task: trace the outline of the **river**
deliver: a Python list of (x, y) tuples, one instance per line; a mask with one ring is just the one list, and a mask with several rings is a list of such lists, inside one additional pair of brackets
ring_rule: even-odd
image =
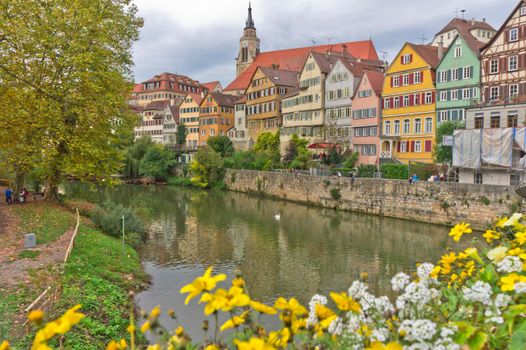
[[(138, 186), (127, 185), (105, 190), (91, 191), (85, 185), (68, 186), (68, 195), (97, 202), (111, 201), (147, 211), (152, 220), (145, 243), (140, 252), (145, 269), (152, 277), (152, 285), (138, 295), (137, 302), (142, 309), (149, 310), (158, 304), (164, 310), (175, 309), (180, 321), (194, 338), (201, 338), (202, 307), (197, 305), (195, 299), (185, 308), (184, 298), (179, 292), (181, 287), (203, 273), (208, 266), (214, 266), (214, 272), (233, 276), (238, 270), (246, 280), (251, 297), (271, 304), (277, 296), (295, 296), (306, 305), (311, 296), (317, 293), (328, 295), (329, 291), (344, 291), (363, 272), (367, 272), (371, 290), (376, 293), (389, 294), (390, 278), (399, 271), (414, 271), (416, 262), (436, 262), (452, 241), (448, 239), (448, 228), (433, 225), (314, 207), (242, 193), (197, 190), (174, 187)], [(178, 324), (166, 316), (160, 320), (171, 330)], [(279, 222), (274, 217), (278, 213), (282, 216)]]

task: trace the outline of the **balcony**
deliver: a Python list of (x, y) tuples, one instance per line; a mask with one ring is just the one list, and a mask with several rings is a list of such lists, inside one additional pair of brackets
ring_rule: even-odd
[(381, 151), (380, 156), (381, 159), (388, 159), (392, 158), (392, 154), (391, 151)]
[(522, 95), (518, 95), (511, 97), (504, 98), (500, 97), (494, 100), (489, 101), (473, 100), (471, 101), (470, 106), (473, 107), (477, 108), (496, 106), (502, 106), (509, 105), (513, 104), (526, 103), (526, 94), (520, 94)]

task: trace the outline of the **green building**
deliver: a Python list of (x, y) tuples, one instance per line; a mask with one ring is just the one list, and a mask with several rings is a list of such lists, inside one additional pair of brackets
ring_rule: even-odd
[(437, 124), (446, 121), (464, 121), (467, 108), (476, 101), (480, 101), (481, 96), (480, 89), (480, 49), (486, 44), (476, 39), (470, 32), (458, 34), (446, 51), (436, 70), (437, 75), (436, 80), (437, 100), (436, 104), (437, 116)]

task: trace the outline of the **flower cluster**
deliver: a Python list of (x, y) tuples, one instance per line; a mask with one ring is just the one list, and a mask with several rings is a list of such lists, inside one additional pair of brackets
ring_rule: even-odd
[[(331, 292), (328, 296), (314, 295), (306, 308), (295, 298), (277, 298), (273, 306), (251, 299), (243, 279), (238, 275), (226, 289), (219, 285), (227, 279), (224, 274), (212, 275), (212, 268), (181, 289), (181, 293), (187, 294), (186, 305), (194, 299), (204, 306), (204, 315), (214, 317), (214, 331), (200, 344), (194, 344), (182, 326), (172, 332), (162, 328), (158, 320), (161, 311), (158, 306), (144, 316), (144, 321), (137, 331), (133, 320), (128, 328), (129, 338), (110, 342), (106, 350), (138, 349), (135, 342), (137, 332), (163, 334), (163, 340), (156, 344), (148, 346), (147, 350), (220, 349), (260, 350), (285, 349), (317, 349), (340, 348), (362, 350), (403, 350), (518, 349), (524, 349), (526, 336), (526, 226), (520, 213), (499, 220), (481, 236), (489, 246), (449, 252), (443, 255), (436, 265), (425, 263), (418, 264), (414, 274), (398, 273), (391, 280), (391, 287), (395, 295), (391, 298), (384, 296), (378, 297), (370, 293), (365, 276), (353, 282), (347, 292)], [(83, 318), (77, 305), (58, 320), (49, 323), (37, 331), (32, 349), (48, 350), (47, 342), (56, 335), (63, 335)], [(460, 241), (465, 234), (475, 234), (469, 225), (463, 222), (452, 229), (450, 235), (454, 241)], [(278, 317), (282, 327), (268, 332), (259, 320), (262, 314)], [(29, 321), (41, 326), (44, 315), (37, 311), (29, 314)], [(220, 313), (228, 315), (228, 320), (222, 324), (218, 323)], [(202, 325), (205, 332), (212, 328), (206, 319)], [(9, 350), (9, 343), (0, 343), (0, 350)], [(175, 312), (168, 311), (169, 315), (176, 319)], [(234, 331), (228, 337), (226, 330)]]

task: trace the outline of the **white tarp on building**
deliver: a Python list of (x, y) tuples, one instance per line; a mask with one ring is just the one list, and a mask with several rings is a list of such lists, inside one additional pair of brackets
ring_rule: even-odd
[(454, 133), (453, 160), (453, 166), (456, 167), (476, 169), (481, 167), (481, 154), (482, 132), (479, 128), (474, 130), (456, 130)]
[(506, 167), (512, 167), (512, 156), (514, 128), (502, 128), (500, 129), (484, 129), (482, 133), (482, 162), (485, 164)]

